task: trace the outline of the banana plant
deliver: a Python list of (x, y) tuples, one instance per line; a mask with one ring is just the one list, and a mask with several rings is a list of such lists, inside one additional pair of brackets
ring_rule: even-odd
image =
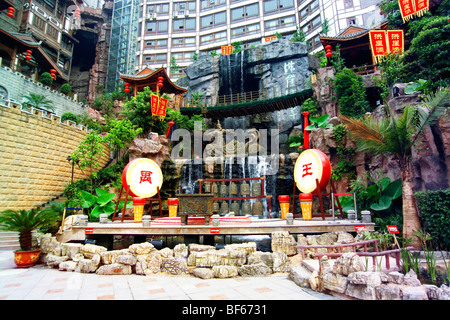
[[(115, 193), (111, 193), (102, 189), (98, 188), (96, 190), (96, 196), (90, 193), (83, 190), (81, 192), (82, 208), (88, 209), (93, 208), (89, 213), (90, 218), (94, 219), (98, 219), (100, 216), (100, 214), (107, 214), (109, 218), (109, 216), (114, 213), (116, 204), (113, 200), (116, 195)], [(128, 209), (132, 208), (132, 201), (128, 201), (126, 208)], [(124, 204), (124, 201), (119, 201), (119, 208), (123, 208)]]
[(372, 210), (379, 211), (388, 210), (391, 206), (393, 201), (398, 198), (402, 195), (402, 183), (400, 178), (390, 183), (390, 178), (386, 177), (382, 179), (377, 183), (372, 186), (376, 186), (375, 191), (377, 188), (380, 195), (378, 202), (372, 203), (370, 207)]
[(333, 125), (327, 122), (330, 116), (331, 115), (326, 114), (317, 118), (311, 117), (310, 117), (309, 121), (312, 123), (306, 127), (305, 130), (312, 131), (314, 131), (320, 129), (326, 129), (333, 128)]

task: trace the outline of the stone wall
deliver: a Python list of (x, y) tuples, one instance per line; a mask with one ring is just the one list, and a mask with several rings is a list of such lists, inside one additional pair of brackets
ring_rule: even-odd
[(18, 103), (26, 101), (23, 96), (27, 96), (31, 93), (43, 95), (49, 100), (52, 101), (52, 105), (55, 109), (56, 115), (60, 116), (67, 112), (71, 112), (75, 114), (84, 114), (87, 110), (82, 103), (74, 100), (70, 97), (39, 83), (35, 83), (32, 79), (26, 77), (20, 73), (13, 72), (8, 68), (0, 68), (0, 85), (7, 90), (7, 99), (12, 100)]
[[(83, 140), (87, 132), (85, 127), (78, 127), (72, 122), (67, 121), (61, 124), (59, 117), (53, 116), (47, 118), (37, 109), (21, 110), (19, 105), (4, 106), (0, 104), (0, 199), (0, 210), (12, 209), (16, 210), (23, 209), (31, 209), (39, 206), (60, 195), (71, 179), (72, 168), (67, 158), (77, 147), (79, 142)], [(88, 178), (88, 171), (83, 172), (75, 167), (74, 180)], [(105, 147), (105, 155), (100, 162), (102, 168), (109, 160), (109, 148)]]

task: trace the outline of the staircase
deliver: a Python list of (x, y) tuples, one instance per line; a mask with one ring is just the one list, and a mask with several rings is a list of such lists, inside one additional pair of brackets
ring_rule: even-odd
[(20, 249), (19, 240), (19, 236), (18, 232), (6, 231), (0, 231), (0, 250), (16, 250)]

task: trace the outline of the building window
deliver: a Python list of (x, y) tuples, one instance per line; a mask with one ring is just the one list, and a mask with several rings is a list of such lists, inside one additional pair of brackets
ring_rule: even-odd
[(156, 34), (167, 33), (168, 29), (168, 21), (166, 20), (162, 20), (160, 21), (155, 21), (147, 22), (146, 27), (146, 35), (151, 34)]
[(172, 53), (172, 58), (175, 58), (175, 61), (178, 63), (186, 63), (193, 62), (195, 52), (181, 52), (179, 53)]
[(317, 15), (316, 17), (303, 26), (302, 30), (305, 34), (306, 35), (318, 28), (321, 27), (321, 20), (320, 15)]
[(156, 50), (159, 49), (163, 49), (167, 48), (168, 41), (166, 40), (168, 39), (161, 39), (157, 40), (149, 40), (145, 41), (145, 49), (152, 49)]
[(315, 1), (309, 4), (304, 8), (300, 11), (300, 21), (304, 20), (306, 18), (311, 14), (316, 11), (319, 7), (319, 0), (315, 0)]
[(165, 54), (156, 54), (146, 55), (145, 54), (144, 59), (147, 64), (162, 64), (167, 63), (167, 54), (163, 53)]
[(174, 9), (172, 9), (176, 12), (184, 12), (185, 15), (186, 11), (186, 10), (191, 11), (195, 11), (192, 13), (195, 13), (196, 7), (196, 2), (194, 1), (190, 1), (188, 2), (180, 2), (174, 3)]
[(155, 4), (153, 5), (149, 5), (147, 6), (147, 10), (149, 14), (155, 13), (160, 14), (169, 14), (169, 4)]
[(205, 45), (218, 42), (223, 41), (227, 39), (227, 35), (226, 31), (222, 31), (224, 32), (220, 32), (212, 34), (201, 36), (200, 40), (200, 44), (203, 45)]
[(273, 14), (274, 13), (282, 12), (286, 10), (288, 10), (294, 7), (294, 0), (267, 0), (269, 1), (264, 1), (264, 12), (267, 13)]
[(349, 17), (351, 18), (347, 18), (347, 24), (348, 26), (352, 25), (356, 25), (356, 18), (354, 17)]
[(46, 30), (45, 29), (45, 24), (46, 24), (45, 20), (39, 17), (35, 14), (33, 16), (33, 26), (34, 26), (38, 29), (42, 31)]
[(177, 19), (173, 21), (173, 30), (176, 34), (176, 32), (180, 32), (195, 31), (196, 27), (196, 22), (195, 18), (189, 18), (187, 19)]
[(235, 28), (231, 30), (232, 38), (245, 36), (253, 34), (256, 34), (260, 32), (260, 24), (254, 24), (252, 25), (244, 26), (236, 28)]
[(287, 27), (294, 26), (296, 25), (295, 16), (291, 16), (287, 17), (284, 17), (272, 20), (266, 21), (265, 24), (265, 30), (267, 31), (274, 30), (279, 28), (283, 28)]
[(225, 25), (227, 21), (226, 20), (226, 14), (225, 12), (221, 12), (219, 13), (213, 14), (202, 17), (200, 23), (201, 21), (201, 27), (202, 29)]
[(58, 30), (52, 26), (48, 24), (47, 26), (47, 30), (46, 32), (49, 37), (55, 40), (59, 39), (58, 38)]
[(195, 38), (173, 38), (172, 41), (172, 47), (190, 47), (195, 46)]
[(354, 4), (353, 6), (353, 0), (344, 0), (344, 5), (345, 9), (353, 8)]
[(216, 8), (221, 7), (226, 5), (226, 0), (201, 0), (200, 5), (202, 10), (210, 10)]
[(251, 4), (253, 5), (249, 5), (237, 8), (231, 10), (231, 21), (234, 21), (233, 22), (242, 20), (251, 19), (259, 16), (259, 5), (257, 4)]

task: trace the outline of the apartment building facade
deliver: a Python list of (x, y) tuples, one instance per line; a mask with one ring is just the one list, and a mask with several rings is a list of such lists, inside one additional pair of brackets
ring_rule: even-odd
[[(351, 24), (362, 26), (369, 28), (383, 19), (377, 6), (381, 0), (243, 0), (183, 0), (161, 1), (140, 0), (138, 4), (134, 3), (137, 14), (135, 21), (137, 27), (136, 44), (129, 44), (130, 53), (135, 48), (134, 56), (135, 60), (134, 70), (122, 68), (121, 72), (134, 73), (146, 67), (153, 69), (165, 67), (173, 79), (183, 76), (183, 68), (192, 63), (196, 57), (209, 54), (221, 53), (221, 47), (240, 42), (242, 49), (263, 43), (278, 33), (287, 38), (292, 37), (298, 28), (304, 32), (311, 53), (323, 50), (319, 37), (324, 25), (324, 21), (328, 22), (328, 36), (334, 36)], [(114, 3), (134, 2), (139, 0), (121, 0)], [(179, 68), (169, 68), (175, 64)]]

